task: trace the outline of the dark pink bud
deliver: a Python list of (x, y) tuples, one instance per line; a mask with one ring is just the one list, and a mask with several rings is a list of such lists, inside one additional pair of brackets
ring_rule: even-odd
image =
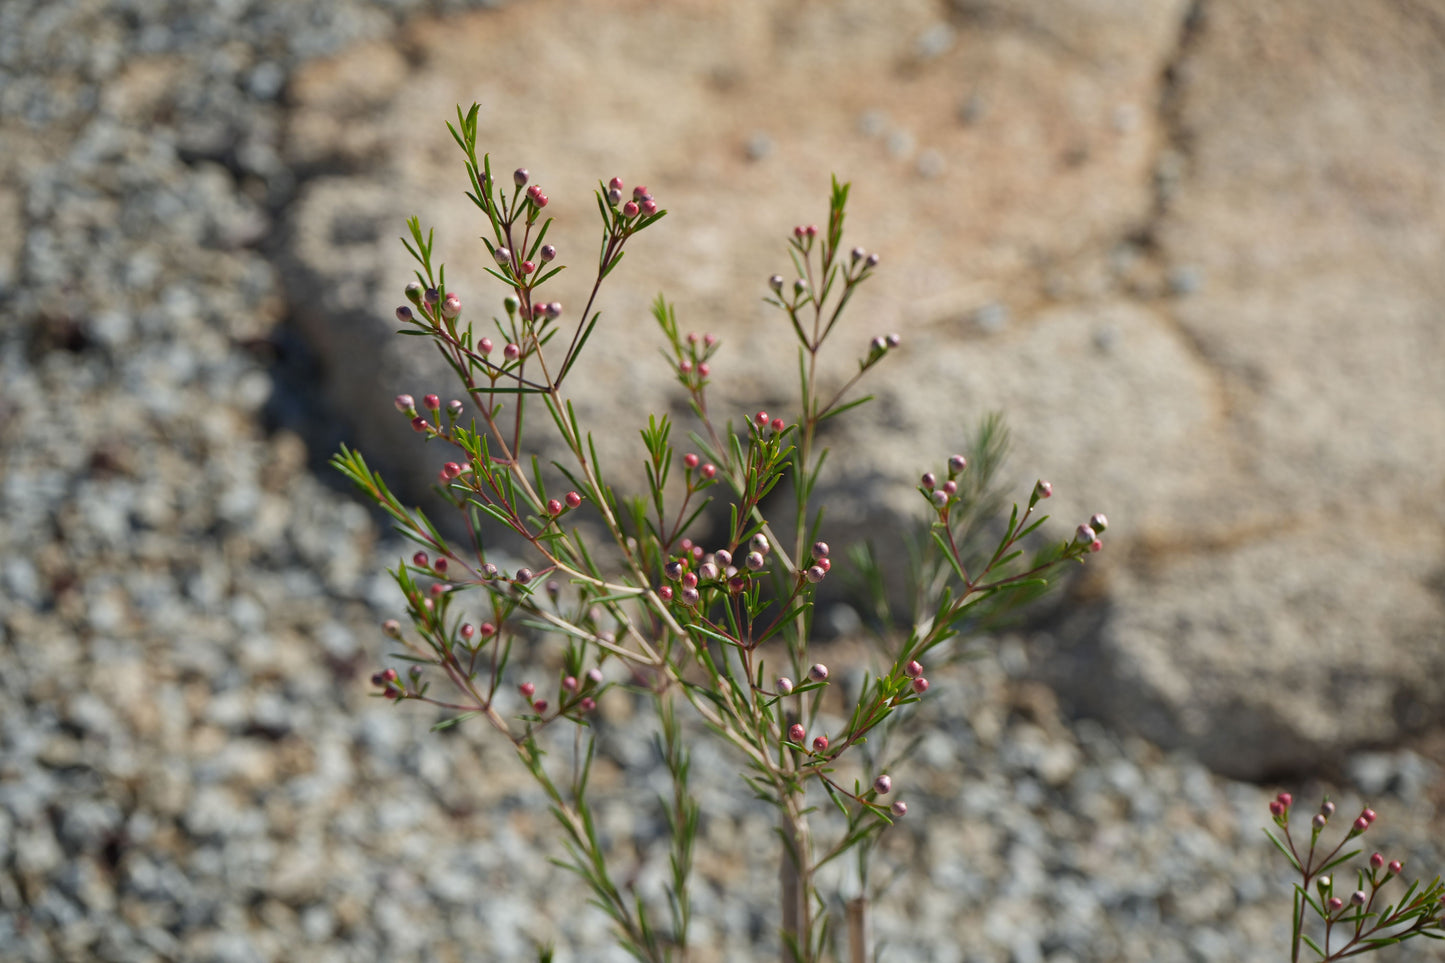
[(892, 789), (891, 778), (885, 774), (877, 777), (872, 784), (873, 790), (880, 795), (887, 795)]
[(890, 810), (895, 817), (901, 817), (906, 815), (908, 811), (907, 805), (903, 800), (898, 800), (891, 805)]
[(418, 551), (413, 555), (413, 562), (415, 566), (423, 568), (428, 567), (429, 563), (428, 555), (424, 552)]
[(1327, 901), (1327, 907), (1330, 913), (1335, 913), (1341, 910), (1344, 904), (1342, 899), (1338, 897), (1330, 897)]
[(924, 670), (921, 664), (915, 660), (911, 660), (904, 666), (904, 672), (911, 678), (917, 678), (922, 676)]
[(813, 740), (812, 747), (814, 752), (824, 752), (828, 747), (828, 739), (824, 736), (820, 735)]
[(673, 597), (673, 590), (671, 586), (663, 585), (658, 589), (658, 593), (661, 599), (665, 601), (671, 601)]
[(438, 396), (434, 394), (428, 394), (423, 399), (425, 407), (429, 410), (436, 411), (440, 406), (440, 400)]
[(789, 740), (795, 743), (801, 743), (805, 737), (806, 731), (802, 724), (798, 723), (793, 723), (788, 730), (788, 736)]
[(831, 560), (827, 558), (817, 560), (816, 565), (826, 573), (831, 570)]
[(398, 411), (409, 414), (415, 409), (415, 402), (413, 397), (408, 394), (401, 394), (395, 397), (394, 403)]
[(539, 185), (534, 184), (529, 186), (526, 193), (529, 199), (535, 200), (541, 193), (541, 189)]
[(819, 230), (816, 225), (808, 225), (805, 229), (805, 233), (809, 238), (814, 237), (818, 234)]
[(793, 233), (795, 238), (802, 239), (806, 233), (806, 229), (803, 225), (794, 226)]
[(618, 176), (614, 176), (609, 182), (608, 187), (612, 190), (622, 190), (624, 186), (623, 180)]
[(434, 570), (439, 573), (445, 573), (448, 568), (448, 559), (439, 557), (434, 561), (433, 566)]
[(529, 275), (536, 271), (536, 264), (530, 260), (522, 261), (521, 268), (522, 275)]
[(1386, 861), (1381, 853), (1377, 852), (1371, 855), (1369, 862), (1372, 868), (1379, 869), (1383, 867)]
[(589, 713), (595, 710), (596, 706), (596, 701), (590, 696), (586, 696), (581, 699), (578, 704), (580, 710), (585, 713)]
[(958, 484), (953, 480), (951, 479), (943, 483), (942, 490), (945, 494), (950, 496), (956, 493), (958, 489)]
[(920, 695), (926, 692), (929, 687), (929, 682), (925, 677), (920, 677), (913, 680), (912, 684), (912, 688), (915, 693)]
[(649, 215), (655, 214), (659, 207), (652, 198), (647, 198), (640, 205), (642, 213)]
[(828, 668), (823, 663), (815, 663), (809, 670), (809, 677), (814, 681), (820, 682), (824, 681), (828, 678), (829, 672)]
[(464, 623), (460, 628), (460, 635), (465, 640), (469, 640), (474, 637), (476, 629), (471, 623)]
[(754, 417), (755, 423), (760, 427), (768, 426), (769, 421), (769, 417), (766, 411), (759, 411)]
[(447, 462), (443, 468), (443, 473), (447, 478), (452, 479), (459, 477), (462, 472), (461, 465), (455, 462)]
[(1360, 816), (1353, 822), (1353, 831), (1356, 833), (1361, 833), (1368, 829), (1370, 823), (1364, 816)]
[(479, 632), (483, 638), (488, 638), (495, 634), (496, 630), (495, 626), (491, 622), (486, 622), (481, 625)]
[(571, 692), (576, 692), (579, 687), (578, 680), (573, 676), (566, 676), (562, 681), (561, 686), (564, 691)]
[(641, 201), (648, 196), (648, 191), (645, 185), (638, 185), (633, 189), (632, 196), (635, 201)]
[(1376, 819), (1376, 812), (1369, 808), (1365, 808), (1362, 812), (1362, 817), (1365, 818), (1368, 823), (1372, 824)]
[(478, 349), (483, 356), (489, 355), (493, 349), (494, 345), (490, 338), (484, 337), (477, 343)]
[(699, 579), (697, 574), (689, 571), (684, 573), (681, 580), (684, 588), (694, 588), (697, 586)]
[(563, 507), (562, 502), (554, 498), (548, 501), (546, 507), (548, 514), (554, 516), (560, 514)]
[(699, 456), (693, 453), (688, 453), (684, 455), (682, 460), (685, 467), (689, 469), (695, 468), (699, 463)]
[(1387, 870), (1390, 875), (1399, 875), (1402, 871), (1403, 868), (1402, 861), (1398, 860), (1392, 860), (1387, 866)]
[(545, 714), (548, 707), (548, 702), (545, 700), (538, 700), (533, 703), (533, 710), (539, 715)]
[(1281, 792), (1276, 797), (1284, 807), (1289, 808), (1292, 804), (1292, 795), (1287, 792)]
[(926, 472), (921, 478), (921, 486), (932, 491), (935, 487), (936, 489), (937, 481), (936, 476), (931, 472)]
[(519, 691), (526, 699), (531, 699), (535, 692), (535, 685), (530, 682), (525, 682), (519, 685)]
[(384, 680), (389, 683), (392, 683), (398, 681), (398, 674), (394, 668), (387, 668), (381, 673)]
[(748, 583), (746, 578), (742, 576), (736, 576), (729, 579), (728, 584), (728, 591), (732, 594), (737, 595), (745, 591)]
[(710, 365), (705, 362), (700, 362), (697, 367), (698, 372), (701, 377), (705, 378), (710, 375)]
[(827, 574), (825, 569), (818, 565), (812, 565), (805, 571), (804, 576), (809, 583), (816, 584), (822, 581)]
[(1282, 816), (1286, 809), (1280, 804), (1278, 800), (1270, 800), (1268, 807), (1271, 815), (1278, 817)]
[(437, 583), (430, 586), (429, 593), (433, 598), (440, 597), (445, 590), (445, 586), (440, 583)]
[(582, 502), (582, 496), (574, 491), (569, 491), (564, 497), (565, 502), (568, 507), (574, 509), (580, 506)]
[(639, 208), (637, 204), (631, 201), (624, 204), (622, 210), (625, 217), (630, 218), (635, 217), (639, 212)]
[(960, 473), (966, 469), (967, 465), (967, 460), (965, 456), (961, 454), (951, 455), (948, 462), (950, 472), (954, 474)]
[(701, 466), (700, 473), (704, 479), (712, 479), (716, 473), (716, 467), (710, 463), (708, 463)]

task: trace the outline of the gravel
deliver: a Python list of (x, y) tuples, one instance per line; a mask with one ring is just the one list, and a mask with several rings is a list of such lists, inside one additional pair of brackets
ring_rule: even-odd
[[(0, 214), (13, 237), (0, 242), (0, 712), (0, 945), (8, 961), (525, 960), (540, 941), (556, 941), (562, 959), (622, 960), (576, 881), (549, 864), (558, 836), (524, 770), (480, 726), (429, 735), (430, 713), (370, 700), (366, 680), (385, 648), (376, 624), (399, 606), (382, 568), (404, 549), (323, 467), (326, 413), (307, 392), (270, 248), (278, 213), (304, 175), (281, 165), (278, 141), (288, 76), (301, 61), (386, 35), (407, 18), (488, 4), (377, 0), (258, 3), (205, 0), (9, 0), (0, 10)], [(1272, 788), (1226, 782), (1194, 763), (1085, 723), (1065, 724), (1026, 674), (1027, 649), (1011, 641), (1009, 671), (990, 659), (934, 674), (917, 758), (894, 777), (912, 810), (888, 841), (874, 927), (894, 959), (980, 961), (1278, 960), (1287, 934), (1285, 873), (1258, 832)], [(771, 820), (732, 776), (737, 760), (702, 742), (695, 767), (707, 813), (695, 895), (698, 960), (777, 957)], [(1382, 752), (1356, 759), (1336, 797), (1348, 813), (1366, 788), (1381, 813), (1380, 840), (1425, 872), (1442, 860), (1428, 832), (1440, 773), (1414, 752)], [(598, 822), (613, 839), (657, 833), (660, 772), (646, 728), (620, 695), (604, 711), (602, 773), (618, 788), (601, 803)], [(170, 98), (155, 124), (139, 129), (122, 121), (147, 96)], [(639, 892), (659, 891), (666, 859), (653, 852), (638, 869)], [(152, 67), (175, 71), (157, 94), (136, 80)]]

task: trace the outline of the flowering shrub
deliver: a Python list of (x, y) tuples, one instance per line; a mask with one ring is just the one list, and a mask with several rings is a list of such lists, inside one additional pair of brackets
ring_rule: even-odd
[[(1302, 945), (1307, 946), (1322, 960), (1342, 960), (1419, 936), (1445, 940), (1445, 923), (1441, 916), (1445, 901), (1445, 885), (1438, 876), (1423, 886), (1412, 882), (1396, 903), (1388, 903), (1380, 894), (1385, 885), (1403, 873), (1401, 860), (1388, 860), (1377, 851), (1368, 858), (1368, 870), (1356, 869), (1356, 886), (1337, 883), (1337, 868), (1359, 855), (1363, 849), (1340, 852), (1368, 830), (1376, 819), (1375, 811), (1367, 807), (1354, 819), (1342, 840), (1328, 851), (1320, 845), (1320, 838), (1336, 808), (1327, 796), (1312, 818), (1309, 844), (1302, 852), (1290, 833), (1289, 818), (1293, 800), (1290, 793), (1280, 793), (1270, 804), (1270, 813), (1281, 835), (1265, 831), (1302, 879), (1294, 885), (1294, 903), (1292, 915), (1291, 963), (1299, 960)], [(1317, 940), (1304, 931), (1307, 915), (1318, 918), (1322, 932)]]
[[(1099, 550), (1107, 520), (1096, 514), (1068, 539), (1025, 558), (1024, 542), (1044, 524), (1037, 508), (1053, 491), (1043, 480), (1002, 520), (993, 481), (1003, 442), (996, 422), (986, 422), (971, 453), (946, 456), (917, 485), (928, 527), (916, 573), (919, 614), (905, 630), (884, 626), (881, 656), (840, 728), (824, 729), (820, 699), (836, 674), (809, 649), (817, 588), (844, 566), (829, 546), (815, 495), (826, 452), (817, 442), (820, 426), (870, 399), (855, 393), (858, 382), (899, 348), (897, 335), (879, 335), (863, 347), (850, 376), (837, 378), (823, 351), (853, 294), (880, 266), (880, 256), (842, 241), (849, 187), (834, 180), (825, 223), (796, 227), (787, 243), (793, 279), (772, 275), (765, 299), (786, 318), (797, 342), (800, 387), (797, 406), (785, 415), (758, 410), (734, 422), (710, 406), (711, 361), (724, 345), (716, 334), (684, 334), (674, 306), (659, 298), (653, 309), (669, 363), (697, 421), (687, 445), (675, 444), (673, 420), (655, 415), (640, 429), (647, 490), (633, 495), (615, 492), (565, 391), (599, 322), (597, 295), (634, 238), (666, 215), (649, 189), (613, 178), (596, 189), (602, 232), (595, 278), (580, 310), (542, 293), (562, 268), (548, 239), (548, 196), (523, 168), (500, 180), (476, 149), (477, 106), (448, 127), (466, 156), (470, 198), (488, 222), (489, 274), (504, 288), (498, 315), (473, 307), (484, 299), (448, 286), (444, 268), (434, 261), (433, 236), (412, 219), (408, 247), (419, 267), (396, 314), (404, 333), (429, 337), (456, 373), (460, 397), (399, 395), (395, 406), (423, 439), (448, 448), (437, 490), (457, 511), (468, 537), (453, 543), (421, 511), (404, 506), (358, 453), (344, 448), (333, 460), (420, 548), (392, 572), (407, 602), (407, 618), (384, 624), (407, 670), (385, 669), (372, 679), (385, 699), (428, 703), (449, 712), (438, 728), (477, 718), (509, 741), (548, 798), (565, 837), (566, 865), (588, 883), (627, 951), (642, 961), (685, 957), (691, 914), (687, 889), (701, 805), (689, 789), (691, 728), (677, 704), (732, 748), (746, 786), (780, 813), (783, 959), (813, 962), (831, 954), (835, 940), (816, 875), (825, 864), (853, 852), (863, 867), (881, 832), (908, 812), (880, 738), (930, 691), (925, 664), (947, 656), (942, 646), (986, 617), (1038, 593), (1048, 571)], [(659, 721), (659, 749), (673, 783), (666, 810), (671, 873), (662, 907), (635, 897), (617, 882), (595, 827), (588, 778), (595, 749), (590, 723), (601, 699), (625, 697), (619, 686), (648, 699)], [(552, 641), (564, 650), (556, 679), (528, 678), (511, 668), (514, 642), (521, 639)], [(533, 444), (538, 406), (567, 457), (543, 466)], [(865, 960), (866, 898), (849, 901), (849, 954)], [(546, 755), (543, 737), (558, 726), (574, 731), (581, 747), (569, 762)], [(885, 596), (878, 566), (861, 550), (852, 559), (865, 596)], [(530, 555), (521, 566), (499, 565), (494, 543), (502, 532), (520, 539)], [(780, 518), (764, 513), (764, 499), (776, 489), (792, 495)], [(708, 529), (705, 511), (714, 500), (727, 504), (721, 532)], [(835, 820), (814, 807), (824, 797), (835, 805)]]

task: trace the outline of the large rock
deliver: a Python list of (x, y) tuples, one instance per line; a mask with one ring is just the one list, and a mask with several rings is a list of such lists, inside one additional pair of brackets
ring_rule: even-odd
[(647, 307), (659, 289), (677, 303), (686, 329), (719, 333), (717, 411), (789, 413), (795, 354), (784, 318), (760, 306), (767, 274), (789, 272), (783, 238), (794, 223), (822, 220), (829, 171), (854, 181), (850, 238), (883, 256), (884, 268), (856, 299), (825, 369), (841, 382), (871, 335), (896, 329), (906, 344), (868, 386), (880, 399), (833, 436), (831, 539), (842, 543), (915, 512), (913, 478), (960, 447), (979, 413), (1000, 407), (1013, 425), (1019, 491), (1043, 474), (1055, 481), (1061, 532), (1095, 509), (1110, 512), (1109, 548), (1078, 587), (1044, 667), (1070, 703), (1241, 776), (1316, 765), (1338, 746), (1388, 742), (1440, 719), (1445, 703), (1424, 680), (1441, 666), (1445, 349), (1441, 336), (1443, 35), (1425, 13), (1369, 3), (1322, 18), (1306, 3), (990, 2), (780, 5), (751, 0), (646, 7), (621, 0), (543, 1), (413, 26), (392, 43), (364, 46), (306, 69), (289, 87), (288, 161), (311, 176), (290, 214), (286, 266), (296, 317), (326, 360), (328, 389), (364, 449), (408, 471), (418, 492), (434, 473), (389, 400), (397, 391), (446, 393), (447, 374), (416, 339), (393, 338), (390, 314), (412, 269), (396, 238), (413, 212), (431, 225), (471, 317), (484, 320), (503, 293), (482, 274), (481, 217), (464, 199), (460, 156), (442, 125), (454, 103), (481, 100), (480, 138), (500, 172), (525, 165), (548, 191), (566, 271), (551, 294), (574, 309), (585, 299), (596, 241), (592, 187), (614, 173), (649, 185), (670, 216), (635, 242), (599, 301), (604, 317), (587, 366), (568, 385), (621, 479), (636, 479), (641, 450), (630, 427), (678, 402)]

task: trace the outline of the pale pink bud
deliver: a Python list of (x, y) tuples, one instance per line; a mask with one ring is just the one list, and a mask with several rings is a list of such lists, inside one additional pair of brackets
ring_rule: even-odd
[(776, 693), (781, 696), (787, 696), (794, 690), (794, 684), (790, 678), (786, 677), (779, 677), (776, 681), (775, 688)]
[(1088, 524), (1096, 533), (1101, 534), (1105, 532), (1108, 526), (1108, 522), (1106, 516), (1101, 513), (1096, 513), (1092, 515)]
[(947, 506), (949, 502), (949, 494), (945, 491), (941, 489), (932, 493), (932, 500), (934, 505), (938, 508), (943, 508)]
[(828, 668), (823, 663), (815, 663), (809, 670), (809, 676), (813, 681), (820, 682), (824, 681), (828, 678), (829, 672)]
[(535, 685), (530, 682), (525, 682), (519, 685), (519, 691), (526, 699), (531, 699), (535, 692)]
[(770, 553), (771, 546), (766, 536), (760, 532), (753, 535), (750, 541), (750, 547), (755, 551), (765, 554)]
[(908, 811), (908, 806), (904, 801), (898, 800), (891, 805), (890, 810), (895, 817), (902, 817), (906, 815)]
[(960, 473), (966, 469), (967, 465), (967, 460), (965, 456), (960, 454), (951, 455), (948, 462), (950, 472), (954, 474)]
[(1379, 869), (1383, 867), (1386, 861), (1381, 853), (1377, 852), (1371, 855), (1369, 862), (1372, 868)]
[(927, 489), (932, 490), (936, 488), (937, 482), (936, 476), (931, 472), (926, 472), (921, 478), (921, 486)]
[(520, 357), (520, 347), (513, 343), (509, 343), (504, 346), (503, 352), (505, 360), (514, 361)]
[(1343, 900), (1338, 897), (1330, 897), (1327, 901), (1327, 907), (1330, 913), (1335, 913), (1342, 909), (1343, 905)]
[(877, 776), (872, 785), (874, 791), (880, 795), (885, 795), (889, 793), (892, 787), (891, 779), (887, 774)]
[(823, 541), (818, 541), (813, 544), (811, 551), (812, 557), (816, 560), (826, 559), (830, 553), (829, 545)]
[(822, 581), (826, 574), (826, 570), (818, 565), (812, 565), (804, 573), (806, 579), (809, 583), (816, 584)]
[(489, 355), (494, 348), (494, 344), (490, 338), (484, 337), (477, 343), (478, 349), (483, 356)]
[(591, 696), (585, 696), (579, 701), (578, 706), (580, 710), (585, 713), (589, 713), (595, 710), (597, 703)]
[(554, 320), (560, 317), (563, 312), (563, 308), (560, 302), (550, 302), (545, 305), (545, 313), (548, 318)]
[(579, 687), (578, 680), (573, 676), (566, 676), (562, 681), (561, 686), (564, 691), (571, 692), (576, 692)]
[(625, 217), (630, 218), (635, 217), (639, 212), (639, 208), (637, 204), (632, 201), (628, 201), (623, 205), (622, 210)]
[(640, 206), (643, 213), (649, 215), (655, 214), (659, 207), (651, 197), (642, 202)]
[(415, 402), (413, 396), (406, 394), (398, 394), (394, 400), (394, 404), (398, 411), (409, 414), (415, 409)]
[(695, 587), (684, 587), (680, 594), (680, 598), (683, 604), (690, 606), (696, 605), (700, 599), (700, 595), (698, 591)]
[(1082, 544), (1092, 543), (1096, 538), (1095, 531), (1087, 525), (1081, 525), (1077, 528), (1075, 542)]
[(510, 249), (505, 247), (498, 247), (493, 250), (493, 255), (498, 264), (504, 266), (510, 263), (512, 257), (512, 253)]
[(1052, 484), (1046, 481), (1041, 480), (1036, 483), (1034, 494), (1035, 498), (1041, 499), (1050, 497), (1052, 493)]
[(522, 187), (526, 186), (529, 178), (529, 172), (524, 168), (518, 168), (513, 175), (514, 182), (518, 187)]
[(387, 619), (382, 624), (383, 633), (390, 637), (395, 638), (400, 638), (400, 624), (398, 620), (394, 619)]
[(758, 571), (762, 569), (765, 563), (764, 556), (758, 552), (749, 552), (744, 561), (745, 567), (751, 571)]

